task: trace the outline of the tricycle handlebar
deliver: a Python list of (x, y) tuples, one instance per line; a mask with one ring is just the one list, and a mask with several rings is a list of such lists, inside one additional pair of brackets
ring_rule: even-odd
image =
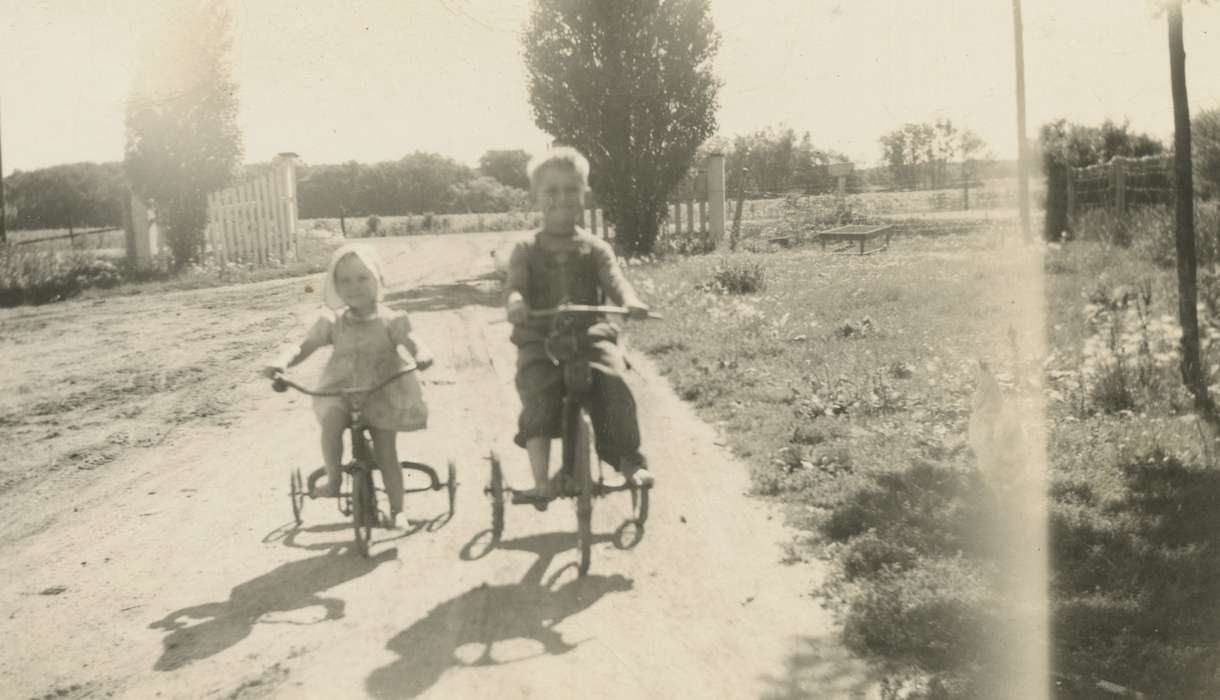
[[(551, 309), (532, 310), (528, 313), (531, 318), (549, 318), (564, 315), (596, 315), (609, 314), (626, 316), (631, 312), (624, 307), (609, 305), (587, 305), (565, 304)], [(653, 319), (662, 319), (661, 315), (649, 311), (648, 318)]]
[(272, 388), (279, 393), (285, 391), (290, 387), (304, 394), (317, 397), (338, 396), (347, 396), (371, 393), (380, 389), (402, 376), (416, 370), (415, 368), (401, 369), (373, 387), (346, 388), (330, 391), (319, 391), (305, 387), (286, 378), (281, 374), (276, 374), (273, 378)]

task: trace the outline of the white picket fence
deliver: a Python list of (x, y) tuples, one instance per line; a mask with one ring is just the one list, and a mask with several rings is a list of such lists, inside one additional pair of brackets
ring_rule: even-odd
[(209, 249), (222, 266), (237, 263), (261, 266), (283, 264), (295, 255), (297, 219), (295, 154), (282, 154), (273, 159), (271, 172), (236, 186), (208, 195), (208, 225), (207, 234)]

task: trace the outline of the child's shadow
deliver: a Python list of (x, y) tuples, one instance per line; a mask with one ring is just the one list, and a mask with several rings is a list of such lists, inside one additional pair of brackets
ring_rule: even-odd
[[(233, 587), (227, 601), (205, 603), (178, 610), (151, 624), (150, 628), (168, 630), (168, 634), (163, 641), (163, 653), (154, 666), (155, 671), (172, 671), (195, 661), (212, 656), (236, 644), (249, 635), (262, 616), (275, 612), (286, 612), (320, 605), (325, 611), (324, 621), (343, 618), (345, 605), (343, 600), (319, 595), (324, 591), (367, 574), (380, 565), (397, 558), (397, 549), (389, 549), (368, 560), (354, 556), (339, 547), (333, 547), (323, 555), (286, 563), (269, 572)], [(190, 626), (185, 620), (204, 620)]]
[[(386, 647), (400, 656), (398, 660), (373, 672), (366, 681), (366, 691), (377, 698), (409, 698), (417, 696), (435, 684), (448, 669), (460, 666), (493, 665), (510, 661), (497, 661), (492, 654), (495, 642), (517, 639), (533, 639), (542, 646), (541, 654), (562, 654), (577, 648), (553, 628), (565, 619), (590, 607), (607, 594), (630, 590), (634, 582), (621, 575), (604, 576), (590, 575), (556, 586), (557, 579), (571, 564), (562, 567), (545, 582), (541, 578), (557, 554), (575, 546), (575, 535), (568, 533), (547, 533), (499, 543), (498, 548), (536, 553), (537, 558), (520, 583), (494, 586), (482, 585), (436, 606), (424, 617), (391, 639)], [(457, 656), (458, 648), (474, 643), (482, 647), (476, 660), (466, 662)]]

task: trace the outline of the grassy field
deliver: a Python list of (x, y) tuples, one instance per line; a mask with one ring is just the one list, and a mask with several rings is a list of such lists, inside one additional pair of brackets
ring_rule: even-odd
[(809, 249), (702, 256), (630, 268), (638, 288), (669, 320), (632, 329), (631, 345), (653, 357), (678, 392), (724, 433), (728, 447), (751, 464), (756, 493), (782, 500), (802, 536), (793, 546), (792, 557), (828, 557), (835, 573), (820, 594), (842, 617), (847, 641), (856, 651), (884, 661), (896, 675), (921, 679), (925, 697), (978, 697), (986, 679), (986, 633), (1003, 607), (1000, 554), (982, 535), (1005, 500), (978, 470), (966, 435), (978, 397), (977, 359), (986, 359), (1001, 384), (1004, 401), (1017, 408), (1045, 400), (1048, 448), (1053, 662), (1060, 697), (1092, 697), (1098, 679), (1162, 697), (1220, 697), (1220, 507), (1220, 477), (1202, 444), (1176, 377), (1175, 277), (1134, 251), (1085, 242), (1044, 250), (1042, 311), (1050, 347), (1041, 354), (1035, 338), (1011, 333), (1014, 291), (1026, 288), (1030, 255), (996, 247), (1000, 232), (977, 224), (972, 235), (901, 238), (888, 253), (867, 257), (824, 255)]

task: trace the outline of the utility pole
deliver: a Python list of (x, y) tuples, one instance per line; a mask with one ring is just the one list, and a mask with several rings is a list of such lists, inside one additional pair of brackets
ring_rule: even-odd
[(3, 179), (2, 152), (2, 132), (0, 132), (0, 245), (7, 244), (5, 197)]
[(1028, 178), (1028, 162), (1026, 128), (1025, 90), (1023, 47), (1023, 28), (1021, 8), (1021, 0), (1012, 0), (1015, 48), (1017, 117), (1018, 135), (1018, 193), (1021, 229), (1024, 242), (1029, 243), (1031, 237), (1030, 222)]

